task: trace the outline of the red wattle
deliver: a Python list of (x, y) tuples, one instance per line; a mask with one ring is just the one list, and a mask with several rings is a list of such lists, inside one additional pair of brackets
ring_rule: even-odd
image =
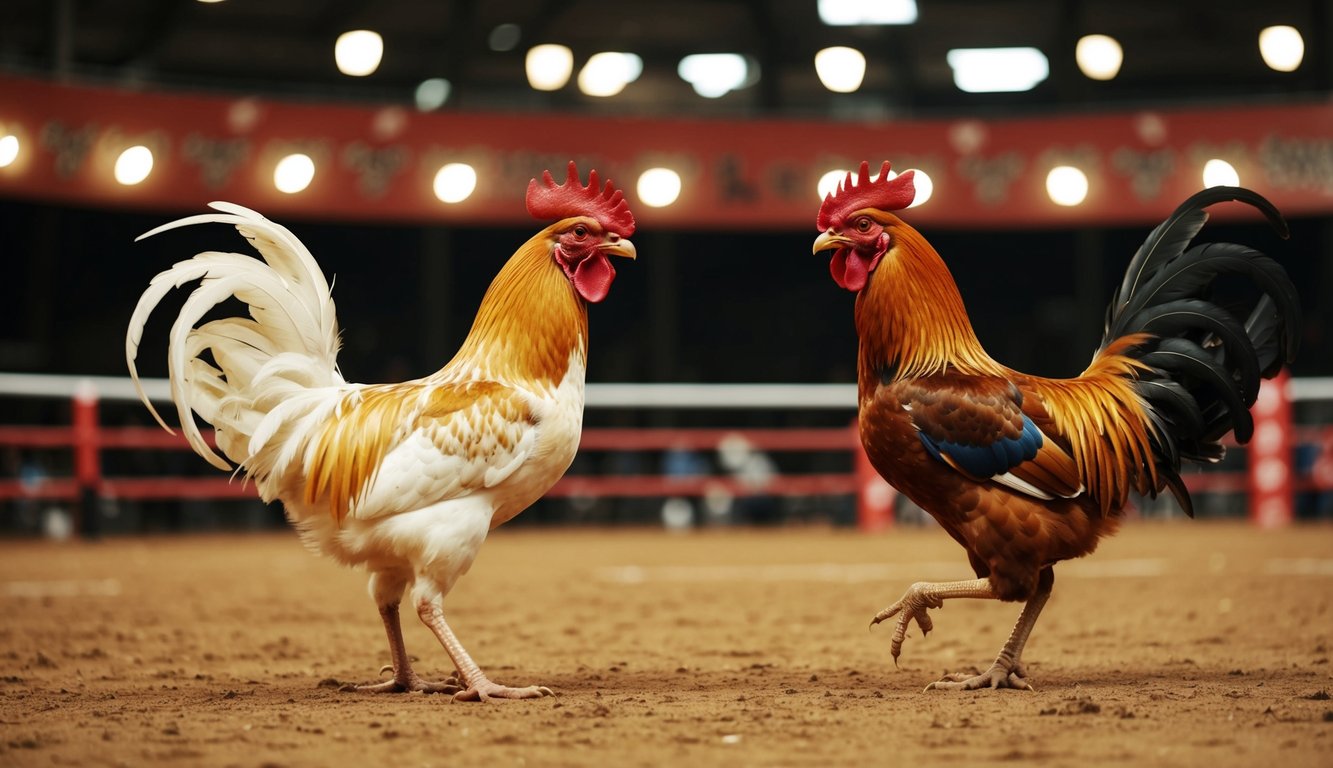
[(616, 275), (615, 270), (608, 257), (601, 253), (593, 253), (575, 266), (571, 277), (573, 285), (586, 302), (598, 303), (608, 295), (610, 287)]
[(830, 271), (834, 280), (840, 287), (853, 292), (860, 291), (865, 285), (868, 280), (870, 270), (864, 259), (857, 254), (852, 248), (839, 248), (835, 252), (830, 262)]

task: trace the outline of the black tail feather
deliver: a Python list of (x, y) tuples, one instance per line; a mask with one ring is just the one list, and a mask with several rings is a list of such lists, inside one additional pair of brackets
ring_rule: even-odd
[(1202, 397), (1205, 402), (1220, 402), (1226, 406), (1238, 442), (1248, 442), (1253, 433), (1253, 422), (1237, 382), (1212, 354), (1194, 342), (1183, 338), (1163, 338), (1149, 344), (1150, 351), (1137, 356), (1140, 362), (1148, 365), (1166, 378), (1183, 384)]
[(1284, 317), (1277, 310), (1272, 297), (1265, 294), (1255, 306), (1245, 324), (1245, 332), (1253, 343), (1261, 374), (1265, 378), (1274, 377), (1284, 364), (1288, 364), (1294, 359), (1295, 353), (1294, 343), (1298, 339), (1291, 333), (1284, 346), (1283, 335), (1287, 327), (1283, 325)]
[[(1103, 349), (1126, 334), (1147, 333), (1153, 337), (1124, 353), (1147, 366), (1134, 384), (1149, 412), (1159, 488), (1168, 488), (1191, 517), (1192, 505), (1179, 473), (1181, 461), (1217, 461), (1224, 454), (1220, 440), (1233, 430), (1239, 443), (1250, 440), (1254, 422), (1248, 410), (1257, 398), (1260, 378), (1271, 378), (1295, 358), (1301, 312), (1297, 292), (1285, 270), (1273, 260), (1248, 247), (1221, 242), (1188, 247), (1207, 219), (1207, 206), (1226, 201), (1240, 201), (1260, 210), (1281, 237), (1288, 237), (1287, 225), (1275, 207), (1256, 192), (1236, 187), (1216, 187), (1198, 192), (1183, 203), (1169, 218), (1152, 231), (1135, 254), (1107, 310)], [(1214, 283), (1220, 274), (1246, 277), (1261, 295), (1236, 311), (1213, 301)]]
[(1110, 313), (1117, 313), (1127, 299), (1136, 292), (1139, 285), (1153, 274), (1162, 264), (1178, 256), (1202, 228), (1208, 217), (1206, 209), (1210, 206), (1221, 202), (1238, 201), (1249, 204), (1263, 213), (1280, 237), (1284, 239), (1290, 236), (1287, 225), (1277, 208), (1259, 194), (1245, 188), (1220, 186), (1204, 189), (1188, 198), (1161, 224), (1150, 233), (1133, 257), (1123, 280), (1110, 305)]

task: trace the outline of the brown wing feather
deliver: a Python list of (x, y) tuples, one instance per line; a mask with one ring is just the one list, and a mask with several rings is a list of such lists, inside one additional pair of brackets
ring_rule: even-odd
[[(1008, 473), (1048, 495), (1055, 497), (1073, 497), (1084, 487), (1077, 462), (1050, 434), (1055, 428), (1055, 423), (1045, 409), (1040, 397), (1027, 397), (1013, 381), (1002, 377), (949, 375), (929, 377), (900, 385), (912, 421), (922, 433), (936, 443), (947, 442), (972, 446), (987, 446), (1000, 441), (1017, 441), (1023, 433), (1025, 416), (1043, 432), (1042, 443), (1034, 457), (1004, 468)], [(989, 479), (971, 471), (946, 449), (938, 456), (949, 466), (970, 479), (980, 482)]]
[(1052, 439), (1046, 439), (1034, 459), (1015, 466), (1009, 471), (1018, 478), (1055, 496), (1069, 497), (1077, 494), (1083, 486), (1078, 471), (1078, 466), (1070, 455)]

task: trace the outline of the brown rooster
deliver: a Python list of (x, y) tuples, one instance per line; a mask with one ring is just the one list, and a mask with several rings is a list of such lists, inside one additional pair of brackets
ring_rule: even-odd
[[(1017, 624), (991, 668), (978, 675), (951, 674), (927, 688), (1030, 688), (1020, 654), (1052, 589), (1055, 563), (1091, 553), (1101, 537), (1114, 533), (1131, 492), (1153, 496), (1167, 488), (1192, 517), (1191, 501), (1179, 475), (1181, 460), (1217, 461), (1228, 431), (1244, 444), (1254, 428), (1248, 409), (1256, 399), (1261, 377), (1271, 377), (1295, 357), (1299, 311), (1296, 290), (1280, 265), (1251, 249), (1221, 242), (1185, 249), (1207, 220), (1206, 206), (1236, 199), (1258, 208), (1284, 238), (1288, 230), (1278, 211), (1260, 195), (1242, 188), (1216, 187), (1192, 196), (1150, 234), (1133, 259), (1109, 306), (1103, 340), (1087, 370), (1074, 379), (1046, 379), (1009, 369), (989, 357), (977, 339), (950, 271), (921, 234), (890, 212), (908, 207), (915, 195), (911, 171), (891, 179), (887, 161), (872, 182), (867, 162), (825, 199), (818, 215), (814, 251), (833, 250), (830, 268), (836, 284), (856, 293), (860, 437), (872, 463), (883, 477), (931, 515), (967, 552), (976, 580), (914, 584), (901, 599), (873, 617), (872, 625), (898, 616), (890, 647), (895, 663), (911, 621), (926, 635), (933, 627), (927, 611), (954, 597), (1026, 602)], [(1239, 317), (1211, 301), (1213, 280), (1223, 272), (1248, 276), (1262, 294)]]
[[(214, 222), (234, 225), (265, 260), (232, 253), (204, 252), (158, 275), (138, 303), (129, 326), (126, 349), (131, 376), (145, 321), (170, 289), (199, 279), (172, 328), (169, 354), (171, 390), (185, 434), (197, 453), (222, 470), (233, 468), (204, 442), (191, 410), (215, 426), (219, 449), (253, 481), (264, 501), (279, 500), (307, 543), (344, 564), (363, 565), (370, 571), (370, 590), (388, 634), (393, 678), (357, 689), (375, 692), (428, 691), (455, 693), (458, 699), (529, 698), (551, 694), (545, 687), (508, 688), (488, 680), (445, 622), (442, 599), (470, 566), (489, 530), (512, 518), (545, 493), (569, 467), (581, 437), (588, 328), (586, 303), (603, 300), (616, 274), (608, 256), (634, 257), (634, 219), (620, 191), (599, 185), (596, 170), (584, 188), (571, 161), (566, 182), (558, 186), (548, 172), (528, 186), (527, 207), (538, 220), (557, 220), (522, 245), (493, 280), (460, 351), (442, 370), (424, 378), (397, 384), (365, 385), (346, 383), (337, 368), (338, 330), (328, 283), (311, 255), (290, 231), (241, 206), (214, 202), (217, 213), (189, 217), (162, 226), (141, 237), (188, 225)], [(412, 607), (450, 655), (458, 675), (443, 682), (427, 682), (414, 673), (404, 646), (398, 604), (409, 588)], [(217, 319), (195, 327), (204, 314), (232, 296), (246, 304), (250, 316)]]

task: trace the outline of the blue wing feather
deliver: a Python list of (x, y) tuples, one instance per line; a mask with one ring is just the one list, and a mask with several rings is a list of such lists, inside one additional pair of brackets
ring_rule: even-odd
[(1004, 474), (1014, 467), (1035, 457), (1043, 442), (1043, 435), (1030, 418), (1022, 415), (1023, 429), (1017, 438), (1000, 438), (988, 444), (966, 444), (933, 439), (923, 432), (917, 432), (918, 436), (929, 453), (937, 460), (944, 461), (943, 455), (947, 455), (957, 467), (976, 477), (985, 478)]

